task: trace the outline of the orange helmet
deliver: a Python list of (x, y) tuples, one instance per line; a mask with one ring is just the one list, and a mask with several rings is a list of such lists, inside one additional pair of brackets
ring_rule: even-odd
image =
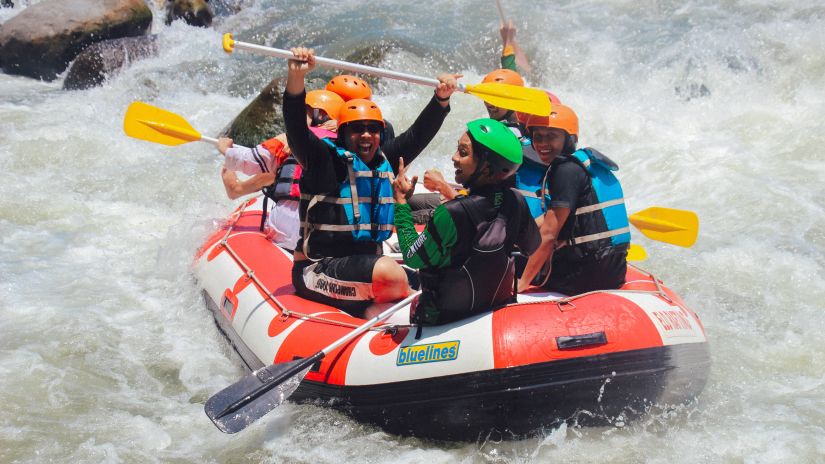
[(306, 95), (305, 103), (312, 108), (324, 110), (331, 119), (337, 119), (341, 106), (345, 103), (342, 97), (335, 93), (327, 90), (311, 90)]
[(535, 127), (545, 127), (556, 128), (564, 130), (570, 135), (578, 136), (579, 125), (577, 116), (571, 108), (562, 104), (556, 104), (552, 106), (551, 114), (548, 116), (529, 115), (525, 124), (528, 128)]
[(370, 87), (363, 79), (350, 75), (342, 75), (334, 77), (326, 86), (325, 89), (333, 92), (339, 95), (346, 101), (354, 99), (370, 99), (372, 94)]
[(482, 83), (500, 83), (520, 86), (524, 87), (524, 82), (521, 76), (517, 72), (507, 69), (496, 69), (486, 75), (482, 81)]
[[(526, 126), (527, 122), (532, 115), (528, 113), (517, 112), (516, 115), (518, 122)], [(549, 91), (544, 91), (548, 96), (552, 106), (561, 104), (560, 99), (556, 95)]]
[(346, 102), (341, 108), (338, 115), (338, 128), (350, 122), (366, 120), (377, 121), (383, 126), (385, 125), (381, 111), (375, 103), (369, 100), (363, 99), (353, 99)]

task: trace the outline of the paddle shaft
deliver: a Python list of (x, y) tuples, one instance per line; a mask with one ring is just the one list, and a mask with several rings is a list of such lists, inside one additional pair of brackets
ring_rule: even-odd
[[(263, 384), (243, 397), (224, 408), (216, 417), (223, 417), (238, 410), (270, 390), (299, 374), (324, 358), (328, 354), (369, 330), (374, 326), (386, 319), (408, 304), (422, 292), (417, 291), (374, 317), (317, 353), (296, 363), (277, 378)], [(256, 375), (260, 370), (252, 374)]]
[(496, 0), (496, 4), (500, 19), (502, 23), (502, 24), (506, 23), (506, 18), (500, 0)]
[[(437, 87), (440, 82), (436, 79), (418, 76), (410, 74), (364, 65), (333, 59), (315, 56), (315, 61), (317, 65), (330, 68), (379, 76), (432, 87)], [(294, 59), (294, 55), (291, 51), (249, 43), (238, 41), (233, 42), (234, 48), (244, 50), (263, 55), (283, 58), (288, 59)], [(463, 92), (466, 92), (466, 87), (462, 84), (458, 84), (458, 89)]]

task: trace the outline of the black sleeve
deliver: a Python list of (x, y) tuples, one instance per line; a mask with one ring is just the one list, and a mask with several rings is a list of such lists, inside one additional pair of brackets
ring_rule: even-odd
[(306, 125), (305, 92), (296, 96), (290, 95), (284, 92), (282, 105), (288, 145), (296, 159), (302, 166), (302, 179), (301, 188), (308, 193), (324, 193), (336, 188), (337, 184), (333, 149), (313, 134)]
[(512, 200), (508, 201), (503, 208), (516, 216), (511, 216), (508, 220), (516, 219), (517, 223), (513, 226), (508, 226), (508, 229), (517, 231), (514, 243), (524, 255), (530, 256), (537, 249), (541, 242), (541, 236), (537, 225), (530, 211), (528, 204), (522, 195), (510, 190)]
[(553, 168), (552, 174), (548, 180), (551, 199), (548, 207), (569, 208), (571, 211), (577, 208), (579, 199), (584, 187), (585, 183), (589, 181), (587, 174), (582, 167), (572, 160), (567, 162), (563, 162)]
[(442, 108), (438, 101), (433, 97), (410, 128), (391, 140), (385, 140), (382, 144), (381, 148), (395, 172), (398, 172), (399, 158), (403, 157), (406, 165), (410, 164), (427, 146), (437, 133), (450, 110), (450, 107)]

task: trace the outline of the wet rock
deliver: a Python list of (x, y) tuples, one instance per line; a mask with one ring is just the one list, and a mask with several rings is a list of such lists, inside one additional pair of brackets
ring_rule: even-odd
[(115, 74), (122, 68), (137, 60), (157, 55), (158, 51), (155, 34), (150, 36), (131, 37), (109, 40), (93, 44), (80, 53), (71, 65), (64, 81), (63, 88), (67, 90), (77, 90), (90, 88), (101, 84), (109, 77)]
[(250, 147), (254, 146), (285, 131), (282, 112), (282, 86), (285, 81), (279, 77), (271, 81), (247, 107), (242, 110), (224, 131), (222, 135), (232, 138), (235, 143)]
[[(375, 43), (364, 45), (357, 48), (346, 56), (342, 61), (346, 61), (375, 67), (379, 67), (388, 53), (393, 49), (400, 48), (400, 44), (392, 41), (382, 40)], [(364, 75), (358, 75), (365, 79), (370, 86), (374, 87), (378, 83), (378, 78), (374, 76)]]
[(5, 73), (28, 76), (49, 81), (55, 79), (82, 50), (91, 44), (109, 39), (145, 35), (151, 25), (152, 12), (143, 0), (45, 0), (29, 7), (0, 26), (0, 63)]
[(244, 3), (249, 3), (249, 0), (208, 0), (210, 6), (216, 16), (230, 16), (236, 14), (241, 11)]
[(178, 19), (184, 20), (187, 24), (198, 27), (210, 27), (214, 15), (206, 0), (167, 0), (165, 5), (166, 17), (165, 21), (167, 25)]
[(12, 0), (3, 0), (1, 1), (0, 2), (0, 7), (4, 7), (13, 8), (14, 6)]

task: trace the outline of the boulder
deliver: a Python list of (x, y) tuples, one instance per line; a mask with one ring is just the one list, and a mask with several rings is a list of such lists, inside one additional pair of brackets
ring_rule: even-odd
[(49, 81), (55, 79), (82, 50), (91, 44), (109, 39), (145, 35), (151, 25), (152, 13), (144, 0), (45, 0), (27, 8), (0, 26), (0, 63), (5, 73), (28, 76)]
[(167, 25), (178, 19), (184, 20), (187, 24), (198, 27), (207, 27), (211, 25), (213, 17), (213, 13), (206, 0), (167, 0), (165, 5), (166, 17), (165, 21)]
[(63, 83), (63, 88), (67, 90), (77, 90), (90, 88), (101, 84), (109, 77), (117, 73), (120, 69), (136, 60), (157, 55), (158, 51), (155, 34), (150, 36), (130, 37), (109, 40), (93, 44), (80, 53), (71, 65)]
[(0, 7), (4, 7), (13, 8), (14, 6), (13, 1), (11, 0), (1, 0), (0, 3)]
[(271, 81), (247, 107), (242, 110), (224, 131), (222, 135), (232, 138), (235, 143), (250, 147), (254, 146), (285, 131), (282, 112), (282, 93), (281, 86), (285, 81), (279, 77)]
[(244, 1), (248, 2), (251, 0), (208, 0), (211, 8), (216, 16), (230, 16), (236, 14), (241, 11)]

